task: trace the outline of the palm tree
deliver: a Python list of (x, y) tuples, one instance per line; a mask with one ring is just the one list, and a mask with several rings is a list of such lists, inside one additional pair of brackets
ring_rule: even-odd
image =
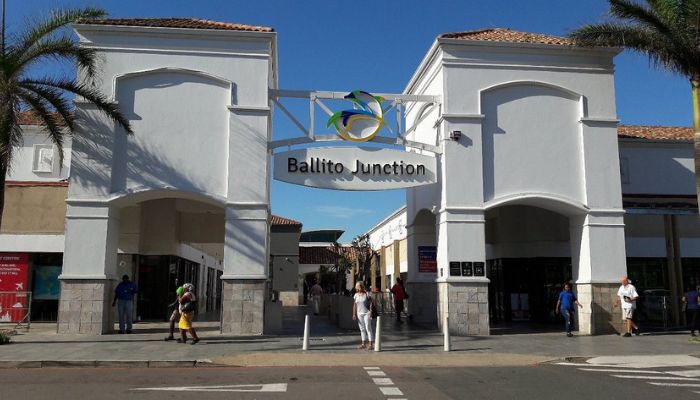
[(615, 19), (611, 22), (584, 26), (568, 35), (576, 44), (584, 46), (612, 46), (626, 48), (647, 55), (654, 65), (689, 78), (692, 93), (695, 153), (696, 191), (700, 199), (700, 0), (646, 0), (646, 4), (627, 0), (609, 0), (610, 6), (609, 12)]
[(5, 10), (3, 1), (3, 23), (0, 40), (0, 224), (1, 226), (4, 201), (6, 175), (11, 164), (15, 150), (22, 142), (22, 132), (19, 125), (19, 113), (30, 112), (36, 117), (46, 133), (58, 150), (60, 165), (63, 165), (63, 144), (67, 136), (73, 134), (75, 127), (75, 116), (72, 105), (67, 96), (74, 95), (94, 104), (96, 108), (106, 115), (129, 134), (133, 133), (129, 122), (119, 111), (116, 104), (112, 102), (98, 90), (88, 84), (80, 82), (75, 79), (31, 76), (32, 67), (47, 61), (70, 61), (81, 71), (88, 80), (95, 75), (97, 68), (97, 52), (93, 49), (82, 47), (66, 31), (68, 25), (77, 21), (105, 17), (105, 11), (97, 8), (89, 8), (55, 11), (48, 17), (15, 36), (6, 38), (4, 19)]

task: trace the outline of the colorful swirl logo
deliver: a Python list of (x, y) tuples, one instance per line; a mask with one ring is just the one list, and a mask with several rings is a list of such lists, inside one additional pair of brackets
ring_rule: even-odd
[(356, 90), (343, 97), (352, 102), (355, 107), (351, 110), (345, 110), (334, 113), (329, 119), (327, 123), (327, 127), (333, 125), (341, 138), (348, 141), (363, 142), (372, 140), (378, 134), (385, 122), (383, 118), (383, 111), (380, 103), (384, 101), (383, 97), (373, 95), (363, 91)]

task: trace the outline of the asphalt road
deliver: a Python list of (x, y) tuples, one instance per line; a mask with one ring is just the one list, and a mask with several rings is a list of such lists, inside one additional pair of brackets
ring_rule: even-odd
[(119, 399), (310, 399), (348, 400), (395, 399), (534, 399), (594, 399), (627, 398), (638, 400), (649, 399), (685, 399), (700, 398), (700, 379), (686, 377), (700, 375), (700, 371), (681, 371), (671, 368), (640, 372), (614, 368), (567, 365), (541, 365), (522, 367), (458, 368), (416, 368), (357, 366), (335, 367), (287, 367), (140, 369), (80, 368), (0, 370), (0, 399), (49, 399), (53, 400), (98, 399), (102, 400)]

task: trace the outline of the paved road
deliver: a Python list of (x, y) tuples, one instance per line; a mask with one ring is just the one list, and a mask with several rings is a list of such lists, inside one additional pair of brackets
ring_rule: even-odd
[(700, 371), (697, 366), (659, 367), (640, 369), (603, 364), (595, 365), (568, 363), (521, 367), (464, 368), (420, 368), (357, 366), (335, 367), (291, 367), (126, 369), (95, 368), (85, 369), (37, 369), (3, 370), (0, 376), (1, 398), (16, 399), (46, 399), (57, 400), (82, 398), (117, 399), (322, 399), (336, 400), (377, 399), (506, 399), (533, 400), (566, 398), (567, 400), (622, 397), (638, 400), (649, 399), (700, 399)]

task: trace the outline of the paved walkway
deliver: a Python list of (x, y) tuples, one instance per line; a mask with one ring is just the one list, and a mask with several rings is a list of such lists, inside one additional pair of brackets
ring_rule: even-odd
[(398, 325), (389, 317), (383, 322), (382, 352), (358, 350), (359, 332), (340, 330), (323, 316), (312, 317), (310, 351), (301, 351), (304, 309), (288, 308), (284, 314), (285, 329), (282, 335), (244, 336), (220, 335), (217, 322), (203, 322), (195, 325), (202, 340), (198, 345), (181, 344), (163, 341), (167, 331), (167, 323), (147, 323), (135, 325), (135, 334), (94, 336), (60, 335), (55, 333), (55, 324), (33, 324), (28, 332), (19, 330), (11, 345), (0, 346), (0, 365), (9, 366), (23, 364), (29, 366), (77, 364), (109, 365), (113, 362), (129, 362), (136, 365), (198, 364), (209, 363), (231, 365), (347, 365), (369, 359), (376, 365), (433, 365), (454, 366), (525, 365), (566, 358), (626, 355), (681, 355), (700, 356), (700, 342), (691, 342), (688, 333), (644, 334), (638, 337), (626, 338), (615, 335), (566, 337), (560, 333), (497, 335), (486, 337), (452, 337), (452, 353), (443, 352), (443, 337), (439, 332), (406, 323)]

